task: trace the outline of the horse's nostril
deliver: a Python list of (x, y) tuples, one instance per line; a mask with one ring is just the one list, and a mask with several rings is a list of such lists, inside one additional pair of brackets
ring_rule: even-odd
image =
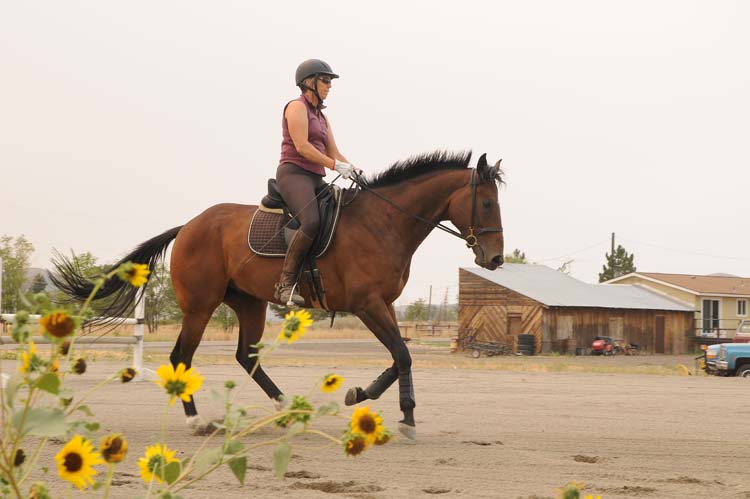
[(499, 267), (499, 266), (503, 265), (504, 261), (504, 257), (503, 259), (502, 255), (497, 255), (492, 259), (492, 263)]

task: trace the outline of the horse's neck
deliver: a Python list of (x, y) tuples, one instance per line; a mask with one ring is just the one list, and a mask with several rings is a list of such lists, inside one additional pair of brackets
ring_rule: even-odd
[(435, 224), (446, 218), (449, 199), (453, 193), (467, 183), (468, 175), (466, 171), (458, 170), (442, 172), (407, 181), (400, 185), (378, 191), (407, 213), (404, 213), (382, 200), (371, 197), (371, 206), (368, 211), (375, 214), (376, 224), (392, 244), (400, 246), (410, 257), (435, 227), (417, 219), (415, 215)]

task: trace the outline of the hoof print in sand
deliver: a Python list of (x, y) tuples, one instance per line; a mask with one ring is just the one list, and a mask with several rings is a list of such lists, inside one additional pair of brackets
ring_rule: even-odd
[(466, 441), (462, 441), (461, 443), (464, 444), (468, 444), (481, 446), (502, 445), (504, 444), (500, 441), (496, 441), (492, 442), (488, 441), (470, 440)]
[(592, 464), (602, 462), (603, 460), (602, 458), (597, 456), (592, 456), (582, 455), (578, 454), (580, 455), (574, 455), (573, 457), (574, 461), (579, 462), (586, 463), (590, 463)]
[(429, 494), (442, 494), (446, 493), (451, 492), (452, 489), (443, 488), (437, 487), (430, 487), (422, 490), (426, 493)]
[(315, 490), (327, 493), (358, 493), (379, 492), (385, 490), (385, 489), (376, 485), (363, 485), (353, 481), (340, 482), (330, 481), (325, 481), (323, 482), (296, 482), (290, 486), (290, 488), (297, 489), (306, 489)]
[(290, 472), (286, 472), (284, 476), (286, 478), (314, 479), (318, 479), (321, 477), (319, 474), (302, 470), (303, 471)]

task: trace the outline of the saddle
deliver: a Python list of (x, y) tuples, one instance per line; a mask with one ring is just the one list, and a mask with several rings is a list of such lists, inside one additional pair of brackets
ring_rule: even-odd
[[(248, 245), (255, 254), (267, 257), (285, 258), (288, 246), (300, 224), (292, 215), (277, 188), (275, 179), (268, 179), (268, 192), (253, 215), (248, 232)], [(325, 184), (316, 191), (320, 220), (320, 229), (301, 267), (303, 295), (310, 296), (315, 307), (330, 310), (325, 299), (325, 289), (322, 276), (315, 261), (326, 253), (334, 236), (341, 209), (347, 202), (342, 203), (343, 196), (341, 188), (332, 184)]]
[[(259, 255), (269, 257), (285, 257), (288, 246), (300, 224), (292, 215), (277, 188), (275, 179), (268, 179), (268, 192), (263, 198), (251, 221), (248, 236), (248, 245), (253, 252)], [(320, 229), (315, 238), (309, 254), (317, 258), (323, 256), (327, 250), (333, 237), (338, 220), (341, 207), (341, 190), (338, 186), (331, 184), (325, 184), (316, 191), (320, 220)]]

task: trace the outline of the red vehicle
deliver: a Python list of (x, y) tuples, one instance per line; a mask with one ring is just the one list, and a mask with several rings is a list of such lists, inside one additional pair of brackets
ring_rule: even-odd
[(613, 355), (619, 353), (620, 347), (616, 345), (614, 341), (611, 337), (603, 336), (597, 336), (592, 345), (592, 355)]

